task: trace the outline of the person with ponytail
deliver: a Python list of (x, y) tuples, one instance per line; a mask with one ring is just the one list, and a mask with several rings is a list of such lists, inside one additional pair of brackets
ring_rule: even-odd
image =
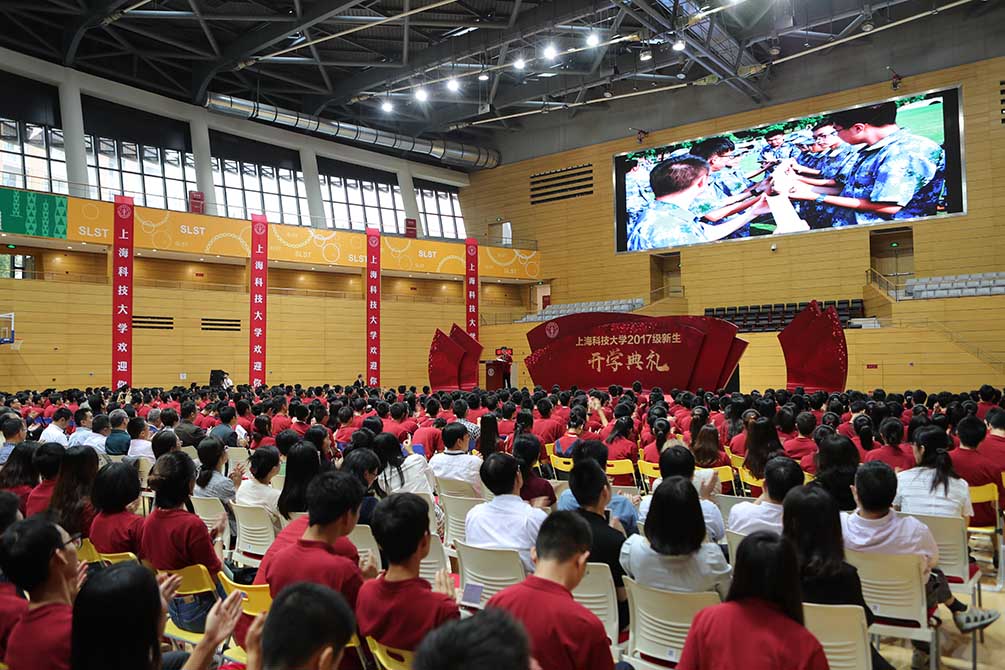
[(523, 479), (523, 485), (520, 491), (520, 497), (532, 505), (536, 499), (547, 499), (546, 506), (550, 507), (556, 503), (556, 496), (553, 488), (549, 481), (538, 475), (534, 468), (537, 464), (541, 447), (539, 439), (534, 435), (527, 433), (515, 438), (513, 446), (513, 455), (516, 459)]
[(696, 436), (704, 425), (715, 425), (710, 423), (710, 413), (706, 407), (700, 405), (693, 408), (690, 417), (691, 419), (683, 433), (682, 437), (684, 444), (690, 446), (692, 439), (692, 435)]
[[(631, 460), (633, 463), (638, 460), (638, 444), (629, 438), (634, 429), (634, 422), (631, 416), (620, 416), (613, 423), (613, 427), (610, 433), (604, 441), (608, 449), (608, 461), (623, 460)], [(633, 486), (635, 482), (634, 475), (630, 474), (615, 475), (611, 484), (618, 486)]]
[(665, 418), (657, 418), (652, 423), (651, 427), (654, 440), (645, 446), (643, 453), (643, 458), (646, 462), (659, 464), (660, 458), (660, 454), (666, 446), (671, 433), (671, 423)]
[(252, 437), (249, 449), (254, 450), (266, 446), (275, 446), (276, 443), (271, 434), (271, 420), (265, 413), (255, 417), (253, 424)]
[(503, 445), (503, 441), (499, 434), (498, 427), (498, 422), (496, 417), (493, 413), (482, 414), (479, 422), (480, 432), (477, 449), (483, 459), (502, 449)]
[(555, 442), (555, 454), (565, 457), (570, 457), (575, 444), (581, 440), (585, 425), (585, 416), (579, 412), (573, 410), (570, 414), (565, 435), (559, 438)]
[(204, 498), (218, 498), (223, 503), (229, 517), (232, 536), (236, 537), (237, 531), (236, 520), (230, 507), (236, 498), (237, 489), (241, 484), (246, 464), (239, 464), (231, 469), (229, 477), (224, 475), (223, 471), (229, 459), (228, 453), (224, 443), (214, 437), (206, 437), (199, 444), (197, 450), (200, 463), (193, 497)]
[(950, 454), (951, 443), (947, 434), (936, 426), (928, 426), (917, 431), (912, 448), (918, 466), (897, 474), (898, 483), (894, 506), (902, 511), (910, 513), (971, 517), (974, 512), (970, 498), (968, 483), (956, 474)]
[(506, 438), (505, 446), (505, 450), (512, 453), (513, 449), (513, 445), (516, 437), (522, 434), (532, 434), (534, 421), (532, 412), (529, 410), (520, 410), (516, 415), (515, 423), (513, 428), (513, 432)]
[(860, 460), (864, 461), (865, 455), (875, 447), (875, 443), (872, 419), (865, 414), (855, 418), (852, 425), (856, 436), (850, 439), (855, 446), (859, 453)]
[(750, 427), (755, 420), (761, 416), (756, 409), (746, 409), (741, 416), (741, 421), (743, 425), (742, 431), (731, 438), (729, 445), (729, 449), (732, 454), (742, 456), (746, 455), (746, 443)]
[(904, 435), (904, 426), (899, 418), (888, 417), (879, 425), (879, 437), (882, 445), (866, 453), (863, 462), (869, 462), (877, 460), (884, 462), (897, 472), (908, 470), (914, 467), (916, 463), (910, 444), (902, 442)]

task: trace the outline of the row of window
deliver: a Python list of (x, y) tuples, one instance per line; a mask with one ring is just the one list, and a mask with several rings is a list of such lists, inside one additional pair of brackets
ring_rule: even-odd
[[(187, 212), (189, 191), (198, 190), (193, 154), (90, 135), (85, 137), (90, 197), (110, 201), (117, 195), (132, 195), (136, 205)], [(215, 196), (219, 214), (244, 220), (254, 213), (265, 213), (272, 222), (309, 226), (311, 222), (304, 176), (301, 171), (213, 157), (212, 164)], [(0, 185), (59, 193), (69, 193), (62, 130), (29, 123), (0, 118)], [(405, 212), (399, 187), (360, 179), (320, 175), (325, 220), (328, 228), (363, 231), (367, 226), (379, 226), (383, 233), (405, 233)], [(464, 239), (466, 232), (457, 194), (430, 189), (415, 189), (423, 229), (429, 236)]]

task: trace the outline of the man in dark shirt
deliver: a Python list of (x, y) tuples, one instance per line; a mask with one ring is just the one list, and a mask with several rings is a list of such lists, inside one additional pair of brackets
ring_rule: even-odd
[(576, 464), (570, 474), (570, 488), (580, 506), (576, 512), (586, 520), (592, 530), (592, 542), (590, 550), (590, 562), (606, 563), (610, 568), (618, 600), (619, 629), (624, 631), (628, 625), (628, 608), (627, 593), (623, 585), (624, 570), (620, 562), (621, 547), (626, 538), (621, 522), (606, 509), (611, 500), (612, 490), (606, 474), (594, 459), (587, 459)]
[(193, 418), (198, 411), (194, 403), (187, 402), (182, 405), (180, 413), (181, 417), (181, 421), (176, 425), (174, 431), (178, 438), (181, 439), (183, 446), (189, 446), (196, 447), (206, 436), (206, 431), (193, 423)]
[(109, 419), (112, 431), (105, 440), (105, 450), (108, 455), (126, 455), (129, 449), (131, 437), (125, 430), (129, 417), (125, 410), (119, 409), (115, 409), (109, 415)]

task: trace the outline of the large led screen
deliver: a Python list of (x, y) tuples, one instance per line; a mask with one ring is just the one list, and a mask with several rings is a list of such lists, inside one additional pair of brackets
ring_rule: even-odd
[(964, 211), (964, 185), (962, 165), (959, 90), (955, 88), (908, 96), (834, 112), (823, 112), (783, 122), (617, 155), (614, 160), (617, 251), (641, 251), (672, 248), (705, 242), (937, 217)]

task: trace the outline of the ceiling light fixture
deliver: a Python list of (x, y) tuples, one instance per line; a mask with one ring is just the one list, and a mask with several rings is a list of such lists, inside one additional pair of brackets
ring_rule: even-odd
[(679, 52), (685, 50), (686, 46), (685, 41), (678, 36), (672, 45), (672, 49)]
[(613, 96), (613, 92), (609, 85), (608, 85), (603, 92), (603, 97), (606, 98), (612, 98)]
[(513, 63), (514, 67), (518, 70), (523, 70), (526, 65), (526, 61), (522, 57), (518, 57)]
[(862, 22), (860, 27), (863, 32), (872, 32), (875, 28), (875, 24), (871, 13), (867, 13), (864, 18)]
[(478, 76), (478, 81), (482, 81), (482, 82), (490, 80), (489, 79), (489, 75), (485, 72), (481, 72)]
[(772, 56), (778, 56), (781, 52), (780, 44), (777, 38), (773, 38), (770, 43), (768, 47), (768, 53)]
[(685, 72), (681, 71), (676, 74), (676, 78), (679, 80), (685, 80), (687, 76)]
[(460, 85), (457, 79), (452, 78), (447, 80), (447, 88), (452, 92), (456, 92), (460, 89)]
[(558, 53), (557, 49), (554, 44), (549, 43), (544, 49), (544, 54), (545, 58), (549, 60), (553, 60), (557, 57)]
[(640, 51), (639, 60), (644, 62), (652, 60), (652, 52), (649, 50)]
[(599, 45), (600, 41), (600, 37), (596, 32), (591, 32), (588, 36), (586, 42), (589, 47), (595, 47)]
[(428, 100), (428, 92), (424, 88), (420, 87), (415, 90), (414, 95), (416, 99), (421, 102), (424, 102)]
[(382, 112), (389, 113), (393, 111), (393, 105), (389, 99), (385, 99), (382, 103), (381, 106)]

